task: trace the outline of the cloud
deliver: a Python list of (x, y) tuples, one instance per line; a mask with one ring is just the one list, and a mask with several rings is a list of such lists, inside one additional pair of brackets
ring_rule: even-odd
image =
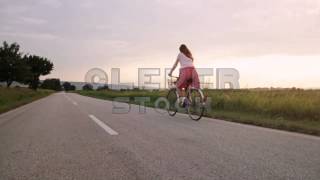
[(40, 3), (53, 8), (58, 8), (62, 6), (62, 2), (59, 0), (41, 0)]
[(10, 15), (15, 15), (23, 13), (29, 10), (30, 7), (26, 5), (5, 5), (7, 6), (3, 5), (3, 7), (0, 3), (1, 7), (0, 5), (0, 13)]
[(108, 46), (112, 48), (125, 48), (129, 46), (129, 42), (120, 40), (105, 40), (101, 41), (102, 45), (104, 45)]
[(194, 5), (198, 5), (202, 3), (202, 0), (196, 0), (198, 1), (190, 0), (155, 0), (155, 2), (162, 5), (171, 6), (177, 6), (177, 7), (181, 6)]
[(46, 24), (47, 22), (47, 20), (42, 19), (38, 18), (28, 17), (21, 17), (20, 20), (20, 22), (28, 24), (39, 25)]
[(99, 24), (95, 26), (95, 29), (98, 30), (110, 30), (113, 28), (109, 25)]
[(46, 40), (52, 40), (61, 39), (61, 38), (55, 35), (48, 33), (23, 33), (7, 32), (0, 32), (0, 36), (8, 37), (8, 36), (12, 37), (25, 38), (29, 39)]
[[(23, 44), (27, 44), (27, 48), (38, 49), (54, 56), (58, 56), (56, 64), (64, 67), (66, 61), (71, 61), (86, 65), (102, 64), (112, 62), (127, 64), (127, 58), (140, 57), (131, 61), (135, 64), (157, 63), (162, 64), (171, 63), (170, 59), (176, 57), (177, 47), (180, 43), (187, 43), (196, 57), (207, 57), (211, 60), (217, 58), (258, 56), (272, 54), (307, 55), (320, 54), (320, 0), (269, 0), (265, 1), (247, 0), (122, 0), (96, 0), (92, 1), (86, 0), (71, 1), (57, 0), (0, 0), (0, 33), (1, 39), (18, 41)], [(92, 61), (79, 60), (77, 57), (93, 57)], [(160, 61), (147, 61), (159, 57)], [(98, 59), (111, 59), (106, 62)], [(51, 44), (50, 40), (59, 40)]]
[(80, 2), (79, 5), (81, 8), (88, 8), (86, 9), (94, 8), (95, 3), (91, 1), (82, 1), (84, 2)]

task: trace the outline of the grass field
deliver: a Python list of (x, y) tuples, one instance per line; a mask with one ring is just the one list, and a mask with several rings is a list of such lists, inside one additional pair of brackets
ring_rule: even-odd
[(34, 91), (30, 89), (26, 88), (1, 88), (0, 86), (0, 114), (2, 113), (10, 110), (28, 103), (46, 96), (50, 95), (54, 91), (46, 90), (42, 90)]
[[(243, 123), (272, 128), (285, 130), (309, 134), (320, 136), (320, 90), (281, 89), (261, 89), (259, 90), (205, 90), (206, 95), (211, 98), (211, 102), (209, 105), (212, 110), (206, 113), (206, 116), (236, 122)], [(163, 97), (166, 95), (166, 91), (116, 91), (106, 90), (104, 91), (75, 91), (82, 95), (103, 99), (112, 100), (116, 97), (130, 97), (131, 103), (135, 103), (133, 97), (150, 97), (151, 101), (145, 105), (153, 107), (155, 100), (159, 97)]]

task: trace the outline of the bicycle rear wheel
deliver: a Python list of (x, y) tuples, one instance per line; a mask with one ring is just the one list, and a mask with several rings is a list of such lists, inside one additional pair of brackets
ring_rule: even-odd
[(197, 121), (201, 119), (204, 113), (205, 108), (203, 104), (204, 100), (204, 96), (201, 90), (199, 89), (191, 89), (188, 94), (189, 100), (188, 106), (187, 109), (189, 116), (191, 119)]
[(178, 99), (178, 95), (175, 88), (171, 88), (173, 89), (170, 89), (167, 95), (167, 99), (169, 103), (169, 106), (167, 110), (170, 116), (174, 116), (177, 112), (178, 111), (176, 106)]

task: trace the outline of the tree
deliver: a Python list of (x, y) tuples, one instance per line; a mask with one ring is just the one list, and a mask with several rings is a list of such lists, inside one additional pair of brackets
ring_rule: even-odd
[(70, 87), (71, 87), (71, 83), (68, 82), (64, 82), (62, 85), (62, 86), (65, 91), (69, 91)]
[(76, 90), (76, 86), (75, 85), (71, 85), (70, 90), (71, 91), (75, 91)]
[(84, 90), (89, 91), (93, 90), (93, 86), (90, 84), (86, 84), (81, 88)]
[(61, 86), (60, 79), (48, 79), (44, 80), (40, 87), (44, 89), (48, 89), (57, 91), (61, 91), (62, 87)]
[[(53, 69), (53, 63), (50, 62), (47, 58), (41, 57), (34, 55), (25, 55), (23, 59), (25, 60), (30, 69), (31, 74), (29, 78), (26, 79), (26, 83), (29, 84), (30, 88), (34, 89), (35, 90), (38, 88), (40, 80), (40, 76), (48, 75)], [(59, 85), (60, 87), (60, 84)]]
[(109, 90), (109, 89), (108, 85), (103, 85), (105, 86), (99, 86), (97, 89), (97, 91)]
[(9, 45), (5, 40), (2, 47), (0, 47), (0, 82), (6, 82), (8, 88), (15, 81), (19, 82), (23, 82), (25, 77), (27, 77), (30, 71), (29, 72), (29, 67), (27, 66), (25, 61), (23, 61), (22, 57), (21, 59), (22, 53), (18, 51), (20, 50), (20, 46), (16, 43), (11, 44)]
[(64, 82), (62, 85), (65, 91), (73, 91), (77, 88), (75, 86), (68, 82)]

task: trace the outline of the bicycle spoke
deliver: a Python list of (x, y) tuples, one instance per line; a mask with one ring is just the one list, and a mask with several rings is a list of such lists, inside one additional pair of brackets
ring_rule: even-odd
[(194, 120), (198, 120), (202, 117), (204, 110), (203, 104), (203, 100), (202, 93), (198, 92), (201, 90), (192, 89), (189, 94), (189, 103), (188, 110), (187, 108), (190, 118)]
[(169, 105), (168, 112), (170, 116), (174, 116), (176, 114), (177, 110), (176, 105), (178, 98), (177, 93), (176, 95), (176, 90), (174, 89), (170, 89), (167, 96), (167, 101), (168, 99)]

